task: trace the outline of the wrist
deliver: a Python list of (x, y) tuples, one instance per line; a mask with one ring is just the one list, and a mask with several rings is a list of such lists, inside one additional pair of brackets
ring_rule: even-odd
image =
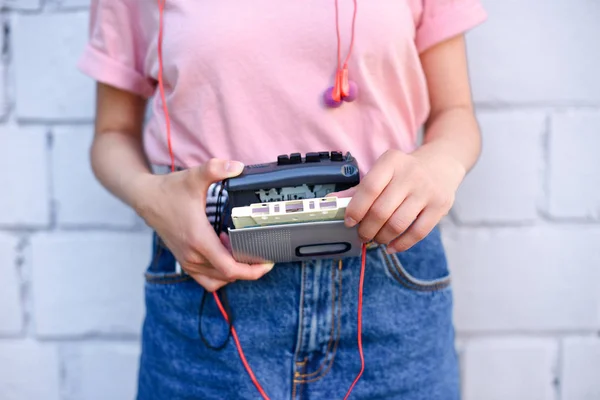
[(448, 154), (441, 149), (433, 146), (424, 145), (412, 153), (423, 165), (433, 173), (440, 177), (457, 189), (460, 185), (465, 177), (467, 172), (467, 166), (458, 158)]
[(160, 176), (149, 173), (143, 173), (133, 176), (127, 185), (130, 189), (129, 204), (133, 209), (141, 218), (146, 219), (148, 214), (151, 210), (152, 200), (157, 198), (156, 194), (160, 183)]

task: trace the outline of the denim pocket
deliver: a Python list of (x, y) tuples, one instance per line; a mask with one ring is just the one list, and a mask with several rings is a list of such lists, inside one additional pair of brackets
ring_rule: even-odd
[(152, 259), (145, 273), (145, 280), (147, 284), (167, 285), (190, 281), (192, 277), (184, 273), (176, 271), (176, 259), (156, 233), (153, 236)]
[(392, 254), (387, 254), (384, 247), (379, 249), (387, 275), (396, 282), (411, 290), (425, 292), (433, 292), (442, 290), (450, 286), (451, 282), (451, 278), (443, 245), (438, 227), (436, 227), (429, 235), (409, 249), (405, 251)]

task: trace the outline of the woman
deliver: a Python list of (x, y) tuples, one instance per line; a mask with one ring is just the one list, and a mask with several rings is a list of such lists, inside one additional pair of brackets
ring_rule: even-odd
[[(458, 371), (452, 320), (452, 298), (449, 274), (437, 224), (452, 206), (457, 188), (480, 154), (480, 135), (472, 107), (463, 34), (486, 19), (478, 0), (420, 0), (371, 2), (329, 1), (192, 1), (92, 0), (90, 40), (79, 67), (98, 82), (96, 128), (91, 157), (96, 177), (110, 191), (134, 209), (156, 232), (152, 261), (146, 275), (146, 317), (143, 330), (138, 399), (169, 399), (292, 398), (339, 399), (347, 395), (355, 377), (361, 377), (350, 393), (356, 399), (459, 399)], [(214, 183), (239, 174), (244, 165), (274, 161), (279, 154), (326, 150), (350, 151), (358, 160), (362, 183), (344, 196), (353, 196), (346, 213), (346, 225), (357, 225), (362, 240), (372, 243), (366, 255), (361, 332), (359, 336), (357, 309), (361, 259), (355, 258), (270, 265), (247, 265), (234, 261), (227, 247), (227, 235), (214, 232), (206, 202)], [(217, 291), (227, 295), (230, 314), (222, 314), (216, 298), (205, 295)], [(228, 339), (227, 315), (232, 317), (238, 343)], [(417, 147), (417, 130), (425, 125), (424, 143)], [(152, 113), (144, 125), (145, 108), (148, 102)], [(161, 175), (151, 168), (172, 170)], [(362, 354), (356, 346), (362, 337)]]

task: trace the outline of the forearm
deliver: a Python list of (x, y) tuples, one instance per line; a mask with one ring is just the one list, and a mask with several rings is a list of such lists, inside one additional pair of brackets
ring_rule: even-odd
[(423, 145), (412, 153), (422, 159), (430, 160), (432, 165), (437, 165), (444, 169), (449, 179), (456, 180), (457, 187), (466, 174), (475, 164), (481, 152), (481, 137), (479, 128), (471, 107), (456, 107), (440, 113), (429, 120), (425, 128)]
[(116, 132), (104, 132), (95, 137), (90, 153), (92, 169), (97, 179), (109, 192), (137, 211), (143, 198), (144, 194), (142, 189), (144, 184), (152, 175), (149, 165), (143, 151), (141, 140), (137, 136)]

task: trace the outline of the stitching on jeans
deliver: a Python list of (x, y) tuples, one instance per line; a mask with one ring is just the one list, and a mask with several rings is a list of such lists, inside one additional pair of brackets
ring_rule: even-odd
[(320, 376), (307, 380), (298, 380), (298, 383), (312, 383), (318, 381), (327, 375), (333, 365), (336, 356), (341, 334), (341, 320), (342, 298), (342, 283), (341, 264), (340, 260), (339, 269), (340, 269), (339, 276), (339, 297), (338, 295), (337, 332), (336, 339), (330, 360), (329, 359), (329, 364), (325, 370)]
[(396, 254), (391, 254), (390, 257), (393, 263), (398, 274), (412, 286), (418, 290), (423, 291), (436, 291), (444, 289), (450, 285), (451, 278), (448, 276), (430, 284), (425, 283), (423, 284), (414, 281), (407, 273), (404, 269), (399, 260)]
[(422, 292), (433, 292), (441, 290), (449, 286), (451, 281), (450, 277), (445, 278), (437, 282), (430, 284), (420, 284), (415, 282), (407, 275), (395, 254), (388, 254), (380, 247), (380, 254), (386, 264), (388, 270), (392, 276), (393, 279), (400, 284), (409, 289)]
[[(298, 384), (294, 378), (292, 382), (293, 383), (292, 392), (292, 398), (293, 400), (296, 398), (297, 388), (302, 384)], [(301, 361), (296, 362), (296, 368), (298, 368), (298, 366), (302, 366), (306, 365), (308, 358), (309, 357), (305, 357), (304, 361), (299, 362)], [(299, 371), (295, 371), (294, 376), (298, 375), (300, 373)], [(298, 394), (299, 400), (300, 400), (301, 395), (301, 391), (299, 391)]]
[[(300, 308), (299, 319), (300, 319), (299, 323), (300, 323), (299, 333), (297, 347), (297, 352), (301, 351), (302, 346), (303, 342), (303, 338), (304, 330), (303, 332), (304, 314), (304, 294), (305, 296), (304, 289), (304, 285), (306, 281), (306, 266), (304, 261), (301, 265), (302, 269), (302, 278), (301, 283), (302, 287), (301, 289)], [(299, 357), (297, 353), (295, 357)]]
[(318, 369), (310, 373), (306, 374), (298, 374), (297, 377), (305, 378), (314, 376), (319, 374), (319, 373), (323, 368), (327, 361), (333, 341), (335, 330), (335, 308), (336, 304), (335, 299), (336, 291), (335, 268), (334, 262), (332, 259), (331, 272), (331, 278), (332, 294), (333, 294), (331, 303), (331, 327), (329, 335), (329, 340), (325, 352), (324, 359)]
[[(304, 307), (304, 285), (306, 281), (306, 266), (304, 260), (301, 264), (302, 275), (301, 284), (300, 306), (299, 317), (299, 322), (300, 326), (296, 352), (302, 351), (301, 350), (303, 342), (303, 337)], [(296, 398), (297, 387), (297, 383), (295, 379), (295, 375), (299, 373), (298, 371), (295, 371), (293, 379), (292, 380), (293, 384), (292, 391), (292, 400)], [(298, 368), (298, 365), (303, 362), (297, 361), (296, 360), (299, 354), (295, 354), (295, 358), (296, 368)], [(304, 363), (306, 363), (307, 358), (305, 358)]]

